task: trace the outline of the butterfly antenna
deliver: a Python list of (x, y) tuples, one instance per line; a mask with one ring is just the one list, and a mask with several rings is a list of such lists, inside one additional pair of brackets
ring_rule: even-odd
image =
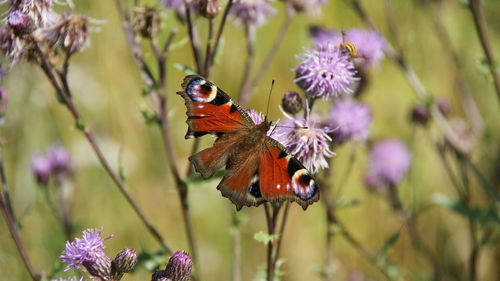
[(266, 112), (265, 117), (265, 121), (267, 121), (268, 112), (269, 112), (270, 103), (270, 99), (274, 85), (275, 81), (273, 78), (271, 85), (270, 91), (268, 96), (268, 100)]

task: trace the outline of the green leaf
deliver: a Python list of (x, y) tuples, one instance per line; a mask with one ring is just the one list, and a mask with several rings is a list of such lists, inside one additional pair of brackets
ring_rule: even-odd
[(125, 170), (123, 165), (123, 161), (122, 157), (123, 153), (121, 148), (119, 152), (118, 163), (118, 173), (121, 180), (121, 181), (125, 182), (126, 181)]
[(219, 170), (209, 179), (205, 179), (198, 173), (193, 174), (191, 177), (187, 178), (185, 182), (189, 185), (194, 184), (199, 184), (206, 181), (210, 180), (214, 180), (222, 178), (225, 172), (225, 170)]
[[(276, 262), (273, 281), (279, 281), (282, 276), (284, 276), (284, 273), (281, 269), (282, 265), (284, 264), (284, 260), (280, 259), (276, 261)], [(267, 281), (267, 272), (266, 268), (260, 268), (257, 273), (255, 277), (251, 280), (254, 281)]]
[(483, 209), (475, 207), (476, 208), (471, 208), (462, 202), (454, 200), (442, 194), (435, 194), (433, 197), (433, 201), (437, 204), (444, 206), (460, 215), (467, 217), (476, 221), (484, 224), (491, 223), (500, 224), (500, 220), (498, 212), (492, 208), (487, 208)]
[(77, 120), (75, 125), (78, 130), (83, 132), (87, 131), (87, 127), (85, 123), (83, 121), (79, 120)]
[(398, 230), (390, 236), (387, 239), (382, 246), (378, 252), (378, 255), (383, 256), (385, 256), (389, 250), (393, 247), (399, 238), (400, 234), (400, 230)]
[(175, 63), (174, 66), (176, 68), (188, 75), (198, 75), (198, 72), (194, 69), (188, 66), (181, 64)]
[(273, 242), (277, 239), (279, 235), (277, 234), (269, 234), (262, 231), (260, 231), (254, 234), (254, 239), (257, 241), (267, 245), (269, 242)]
[(182, 47), (188, 43), (189, 41), (188, 37), (183, 37), (183, 38), (175, 42), (174, 42), (170, 45), (168, 50), (171, 51), (179, 48)]
[(160, 119), (156, 113), (154, 112), (149, 108), (145, 106), (141, 108), (141, 112), (146, 122), (146, 124), (150, 125), (153, 124), (158, 124), (160, 123)]
[(345, 208), (352, 207), (358, 205), (359, 205), (360, 201), (357, 199), (348, 199), (340, 198), (334, 203), (335, 207), (335, 209)]
[(137, 267), (135, 268), (143, 267), (147, 270), (151, 272), (152, 272), (161, 268), (165, 267), (166, 263), (167, 265), (168, 260), (165, 256), (166, 252), (163, 248), (159, 250), (155, 251), (145, 251), (141, 252), (138, 256), (138, 260)]

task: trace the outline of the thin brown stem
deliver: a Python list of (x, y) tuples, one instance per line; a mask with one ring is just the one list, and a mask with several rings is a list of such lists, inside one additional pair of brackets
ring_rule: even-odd
[(207, 69), (207, 74), (211, 74), (211, 69), (214, 63), (216, 53), (217, 53), (221, 39), (226, 23), (229, 13), (230, 10), (233, 4), (234, 0), (229, 0), (224, 11), (221, 22), (218, 29), (214, 45), (209, 54), (209, 61)]
[(246, 106), (249, 100), (249, 93), (248, 89), (250, 80), (252, 65), (254, 58), (255, 35), (255, 31), (252, 27), (245, 23), (245, 35), (246, 47), (247, 55), (245, 61), (242, 78), (240, 84), (240, 89), (238, 98), (239, 102), (242, 106)]
[(193, 22), (191, 10), (190, 5), (189, 5), (187, 0), (184, 0), (185, 7), (186, 13), (186, 20), (188, 33), (191, 47), (198, 73), (199, 73), (204, 76), (204, 70), (202, 62), (201, 53), (195, 26)]
[(208, 22), (208, 31), (205, 57), (204, 70), (205, 78), (210, 79), (209, 75), (210, 67), (210, 55), (212, 52), (212, 46), (214, 39), (214, 19), (209, 17)]
[(35, 270), (30, 259), (28, 254), (20, 237), (18, 229), (18, 225), (14, 216), (10, 208), (4, 195), (7, 194), (5, 191), (7, 181), (3, 165), (3, 160), (0, 156), (0, 173), (2, 188), (4, 191), (0, 197), (0, 209), (5, 219), (8, 228), (15, 245), (27, 270), (30, 277), (33, 281), (37, 281), (40, 280), (40, 276)]
[[(242, 101), (248, 100), (247, 96), (249, 96), (253, 90), (264, 76), (272, 62), (280, 47), (286, 35), (292, 21), (293, 16), (293, 12), (289, 9), (288, 5), (285, 5), (286, 12), (285, 14), (285, 18), (276, 36), (276, 38), (271, 48), (263, 60), (261, 65), (257, 69), (255, 76), (251, 81), (248, 87), (243, 90), (240, 94)], [(239, 103), (243, 106), (247, 105), (244, 103)]]
[(274, 261), (273, 262), (276, 267), (277, 262), (279, 258), (281, 247), (284, 235), (285, 228), (288, 216), (289, 209), (290, 205), (290, 202), (285, 202), (284, 211), (282, 215), (281, 222), (279, 229), (276, 248)]
[(238, 217), (238, 213), (232, 208), (232, 227), (231, 231), (232, 235), (232, 244), (233, 248), (232, 257), (232, 281), (241, 281), (241, 240), (240, 221)]
[[(280, 205), (275, 205), (271, 203), (265, 203), (264, 206), (266, 218), (268, 229), (268, 236), (274, 237), (275, 232), (280, 211), (281, 207)], [(275, 261), (277, 260), (276, 253), (276, 242), (272, 238), (267, 245), (267, 281), (273, 281), (275, 272)], [(269, 210), (270, 207), (273, 210)]]
[(480, 40), (483, 51), (486, 57), (493, 80), (497, 96), (497, 102), (500, 102), (500, 78), (497, 72), (497, 66), (488, 33), (487, 29), (487, 25), (484, 13), (482, 6), (482, 0), (470, 0), (469, 5), (474, 21), (475, 26)]

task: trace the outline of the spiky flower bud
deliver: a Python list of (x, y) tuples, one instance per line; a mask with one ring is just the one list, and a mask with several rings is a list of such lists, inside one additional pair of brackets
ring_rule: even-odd
[(165, 277), (166, 279), (165, 274), (165, 270), (157, 270), (152, 274), (151, 281), (156, 281), (163, 280)]
[(172, 281), (187, 281), (191, 278), (192, 264), (192, 259), (190, 255), (183, 251), (176, 251), (170, 258), (165, 270), (165, 275), (164, 277), (172, 279)]
[(7, 17), (7, 22), (8, 24), (13, 30), (16, 34), (27, 34), (31, 32), (33, 30), (34, 26), (32, 19), (26, 14), (20, 11), (16, 10), (17, 11), (12, 11)]
[(414, 123), (422, 125), (426, 125), (430, 119), (431, 115), (428, 108), (425, 105), (421, 104), (417, 104), (412, 108), (411, 115), (411, 121)]
[(213, 18), (217, 16), (221, 8), (219, 2), (216, 0), (200, 0), (198, 6), (198, 10), (201, 15), (207, 18)]
[(134, 269), (136, 265), (138, 260), (137, 257), (137, 253), (134, 249), (125, 248), (118, 253), (113, 261), (113, 268), (115, 272), (120, 273), (126, 273), (130, 272)]
[(295, 114), (302, 110), (303, 106), (303, 101), (299, 94), (293, 91), (289, 91), (284, 94), (284, 95), (282, 99), (282, 103), (281, 104), (284, 111), (291, 114)]
[(159, 12), (156, 8), (150, 7), (136, 7), (133, 11), (133, 15), (132, 28), (135, 33), (140, 35), (145, 38), (151, 38), (155, 36), (158, 32), (160, 25), (160, 17)]
[(112, 261), (110, 257), (109, 257), (105, 254), (100, 254), (94, 261), (88, 260), (90, 261), (86, 261), (82, 264), (92, 276), (100, 278), (102, 280), (109, 280), (111, 277)]

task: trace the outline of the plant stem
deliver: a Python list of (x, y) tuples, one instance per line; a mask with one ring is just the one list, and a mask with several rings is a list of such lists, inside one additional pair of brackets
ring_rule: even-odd
[(293, 17), (293, 13), (289, 7), (285, 5), (286, 12), (285, 14), (285, 18), (282, 25), (279, 30), (275, 40), (271, 48), (260, 66), (257, 70), (254, 79), (250, 83), (248, 87), (243, 89), (240, 95), (242, 102), (239, 104), (244, 107), (246, 106), (249, 98), (249, 96), (253, 90), (264, 76), (270, 66), (273, 59), (277, 53), (286, 35), (291, 23)]
[[(59, 72), (55, 71), (47, 61), (40, 49), (39, 52), (40, 66), (57, 93), (63, 100), (66, 107), (70, 112), (77, 126), (83, 134), (91, 146), (99, 161), (114, 183), (139, 217), (150, 233), (168, 253), (172, 252), (164, 239), (145, 215), (142, 210), (127, 189), (124, 183), (116, 172), (114, 171), (97, 143), (93, 134), (89, 129), (85, 127), (82, 118), (71, 97), (71, 92), (68, 86), (67, 79), (67, 71)], [(54, 72), (58, 74), (59, 84)], [(69, 54), (65, 59), (69, 61)]]
[(232, 257), (233, 255), (232, 262), (232, 281), (241, 281), (241, 239), (240, 222), (238, 217), (238, 213), (232, 208), (232, 244), (233, 248)]
[[(268, 228), (268, 235), (272, 237), (275, 233), (278, 217), (281, 206), (279, 205), (275, 205), (271, 203), (264, 203), (264, 207), (265, 211), (267, 224)], [(268, 244), (267, 251), (267, 281), (273, 281), (275, 272), (275, 261), (277, 261), (276, 250), (276, 242), (271, 240)], [(271, 204), (272, 212), (269, 209)]]
[(210, 79), (209, 75), (211, 59), (210, 59), (212, 51), (212, 46), (214, 39), (214, 19), (209, 17), (208, 22), (208, 34), (206, 46), (205, 61), (204, 68), (205, 78)]
[(217, 33), (215, 41), (214, 46), (209, 54), (207, 54), (208, 58), (208, 66), (206, 67), (207, 71), (207, 76), (210, 76), (211, 72), (211, 69), (214, 63), (216, 53), (217, 53), (222, 35), (225, 27), (229, 12), (233, 4), (233, 0), (229, 0), (227, 4), (220, 24)]
[(474, 21), (475, 26), (481, 43), (482, 48), (487, 60), (494, 83), (495, 88), (497, 96), (497, 102), (500, 102), (500, 78), (497, 72), (497, 66), (489, 37), (487, 29), (487, 25), (482, 6), (482, 0), (470, 0), (469, 5)]
[(40, 280), (40, 276), (35, 270), (30, 259), (22, 241), (20, 237), (18, 229), (18, 225), (14, 216), (11, 210), (10, 203), (8, 203), (6, 195), (8, 196), (8, 191), (6, 187), (7, 182), (3, 164), (3, 158), (0, 157), (0, 175), (3, 192), (0, 196), (0, 208), (2, 213), (4, 217), (8, 228), (15, 245), (28, 272), (28, 273), (33, 281), (37, 281)]
[(242, 78), (240, 84), (240, 88), (239, 95), (238, 99), (240, 104), (245, 105), (248, 103), (249, 97), (249, 92), (247, 89), (249, 86), (249, 79), (251, 74), (252, 64), (254, 59), (255, 35), (255, 29), (245, 23), (245, 36), (247, 55), (244, 66)]
[(190, 39), (190, 43), (198, 73), (202, 74), (200, 75), (205, 75), (201, 57), (199, 44), (197, 35), (195, 27), (192, 20), (191, 14), (191, 10), (190, 5), (189, 5), (187, 0), (184, 0), (184, 2), (186, 13), (186, 19), (188, 34)]

